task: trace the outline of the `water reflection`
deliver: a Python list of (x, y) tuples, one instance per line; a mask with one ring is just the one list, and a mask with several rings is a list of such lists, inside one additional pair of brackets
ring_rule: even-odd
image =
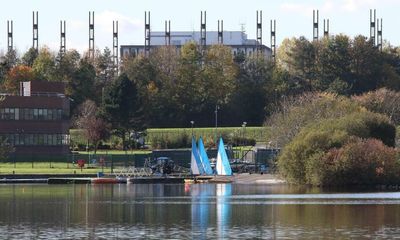
[(396, 192), (380, 192), (373, 190), (367, 190), (362, 193), (336, 190), (331, 191), (283, 186), (261, 186), (220, 184), (168, 185), (131, 185), (0, 185), (0, 231), (3, 239), (37, 239), (126, 238), (168, 239), (267, 238), (385, 238), (389, 239), (400, 235), (400, 194)]
[(229, 197), (231, 197), (232, 193), (232, 185), (230, 184), (218, 184), (216, 185), (217, 207), (217, 218), (218, 238), (221, 238), (220, 239), (228, 237), (225, 233), (229, 230), (230, 221), (231, 217), (231, 206), (229, 202)]
[(215, 185), (197, 184), (191, 184), (184, 187), (189, 188), (191, 199), (191, 213), (192, 233), (192, 237), (198, 239), (207, 239), (207, 230), (209, 226), (210, 205), (207, 201), (208, 197), (215, 195)]

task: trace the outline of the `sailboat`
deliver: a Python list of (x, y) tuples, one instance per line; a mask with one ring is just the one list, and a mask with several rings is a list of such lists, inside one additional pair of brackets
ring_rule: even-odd
[(218, 149), (217, 159), (216, 164), (216, 171), (217, 175), (232, 175), (232, 170), (227, 156), (222, 138), (220, 138)]
[(194, 137), (192, 137), (192, 142), (191, 161), (191, 174), (194, 175), (203, 175), (204, 173), (204, 169), (202, 164), (201, 161)]
[(207, 175), (213, 175), (213, 170), (212, 170), (210, 162), (205, 149), (202, 138), (200, 136), (198, 143), (199, 156), (205, 173)]

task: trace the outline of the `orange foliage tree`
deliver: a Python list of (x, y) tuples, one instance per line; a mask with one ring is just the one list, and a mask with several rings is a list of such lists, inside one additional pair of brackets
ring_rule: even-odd
[(11, 93), (17, 93), (19, 88), (19, 83), (25, 81), (31, 81), (35, 80), (35, 75), (31, 67), (23, 65), (19, 65), (10, 69), (7, 74), (4, 82), (3, 85), (5, 91)]

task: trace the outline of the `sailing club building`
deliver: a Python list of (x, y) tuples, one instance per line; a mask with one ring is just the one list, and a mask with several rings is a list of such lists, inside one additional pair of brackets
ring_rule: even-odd
[(70, 102), (69, 98), (64, 93), (65, 87), (63, 83), (35, 81), (30, 82), (21, 82), (19, 94), (14, 94), (0, 93), (0, 137), (7, 139), (10, 144), (14, 146), (16, 154), (65, 154), (69, 153)]

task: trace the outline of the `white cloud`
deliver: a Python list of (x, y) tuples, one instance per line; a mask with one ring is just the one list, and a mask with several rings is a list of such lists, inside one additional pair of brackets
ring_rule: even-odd
[(364, 8), (368, 8), (377, 6), (377, 0), (343, 0), (341, 5), (343, 10), (350, 12), (353, 12)]
[(389, 7), (392, 6), (398, 6), (400, 5), (400, 1), (398, 0), (342, 0), (341, 7), (342, 5), (342, 10), (349, 12), (351, 12), (372, 8), (378, 8), (381, 6)]
[(284, 2), (280, 7), (284, 12), (292, 13), (296, 13), (308, 16), (309, 14), (314, 8), (309, 5), (305, 4), (293, 3)]
[(303, 3), (299, 3), (287, 2), (283, 3), (280, 7), (284, 12), (300, 14), (304, 16), (310, 16), (310, 15), (315, 8), (315, 10), (317, 9), (321, 11), (319, 12), (326, 13), (334, 12), (336, 8), (336, 6), (333, 0), (325, 0), (322, 4), (314, 5)]
[(143, 27), (144, 24), (143, 19), (132, 18), (113, 11), (104, 11), (100, 13), (95, 15), (95, 25), (96, 31), (104, 32), (108, 32), (108, 33), (112, 32), (112, 25), (113, 21), (118, 21), (119, 32), (122, 32), (135, 31)]

